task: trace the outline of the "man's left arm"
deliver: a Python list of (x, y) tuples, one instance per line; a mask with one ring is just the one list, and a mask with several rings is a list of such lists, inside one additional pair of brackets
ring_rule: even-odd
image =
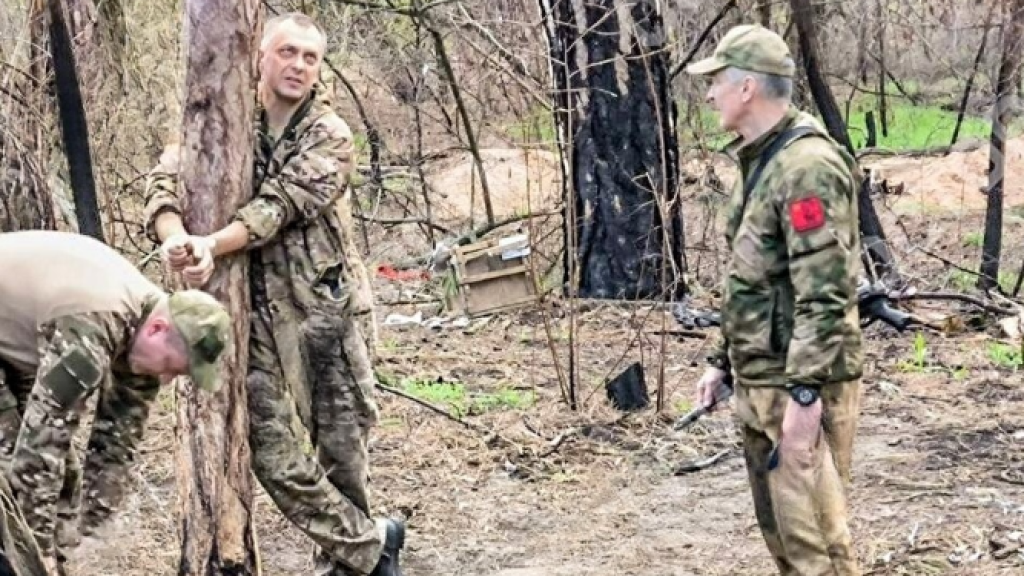
[(231, 224), (210, 236), (213, 241), (212, 256), (220, 256), (241, 250), (261, 247), (277, 236), (282, 229), (296, 222), (306, 222), (321, 217), (326, 210), (334, 209), (334, 204), (347, 187), (354, 165), (354, 149), (352, 133), (346, 123), (335, 115), (318, 122), (304, 134), (300, 149), (282, 168), (278, 175), (266, 178), (257, 190), (254, 198), (240, 209)]
[(156, 398), (160, 388), (158, 377), (134, 375), (114, 370), (111, 389), (102, 391), (99, 397), (92, 432), (89, 439), (84, 466), (83, 509), (80, 532), (87, 536), (91, 535), (119, 508), (127, 489), (129, 467), (134, 460), (141, 442), (152, 404)]
[(843, 350), (848, 307), (856, 297), (856, 287), (852, 280), (854, 272), (849, 268), (860, 260), (849, 253), (857, 248), (858, 222), (849, 178), (840, 171), (829, 166), (804, 170), (788, 175), (779, 212), (781, 225), (789, 256), (789, 271), (794, 291), (794, 301), (792, 334), (787, 353), (786, 370), (787, 386), (805, 385), (816, 387), (826, 383)]
[(9, 476), (27, 523), (34, 533), (45, 556), (54, 554), (55, 508), (64, 480), (65, 463), (85, 399), (98, 388), (109, 373), (112, 355), (119, 345), (116, 334), (125, 334), (123, 318), (112, 314), (76, 314), (61, 317), (41, 327), (39, 338), (41, 355), (35, 383), (30, 394), (10, 466)]

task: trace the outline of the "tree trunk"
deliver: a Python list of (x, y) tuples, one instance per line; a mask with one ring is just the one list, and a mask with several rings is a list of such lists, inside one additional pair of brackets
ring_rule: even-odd
[[(801, 59), (814, 100), (830, 135), (852, 155), (854, 151), (844, 122), (833, 94), (821, 71), (818, 61), (816, 30), (809, 0), (791, 0), (793, 17), (798, 33)], [(858, 196), (859, 213), (860, 217), (859, 225), (863, 245), (869, 260), (866, 264), (876, 272), (878, 277), (891, 277), (892, 281), (899, 283), (893, 259), (886, 245), (885, 234), (870, 197), (870, 183), (866, 177), (862, 183)]]
[(63, 147), (68, 165), (70, 182), (74, 200), (79, 232), (104, 242), (104, 237), (93, 172), (87, 120), (68, 28), (66, 24), (61, 0), (48, 0), (50, 20), (49, 35)]
[(766, 28), (771, 28), (771, 24), (772, 0), (756, 0), (756, 9), (758, 13), (759, 21), (760, 25)]
[[(178, 575), (258, 575), (258, 556), (253, 520), (253, 483), (250, 471), (246, 379), (249, 326), (248, 258), (244, 253), (219, 259), (216, 270), (206, 289), (226, 305), (233, 319), (235, 346), (230, 350), (221, 370), (222, 387), (215, 395), (197, 394), (185, 378), (179, 379), (177, 417), (179, 454), (178, 475), (181, 551)], [(239, 206), (251, 197), (253, 156), (254, 60), (260, 3), (256, 0), (185, 0), (185, 17), (187, 54), (181, 167), (185, 226), (193, 234), (209, 234), (226, 225)]]
[(959, 134), (966, 112), (974, 82), (985, 53), (991, 20), (994, 12), (995, 3), (993, 3), (988, 13), (982, 35), (978, 50), (975, 55), (971, 72), (967, 79), (957, 116), (950, 142), (951, 147), (956, 144)]
[(877, 9), (878, 27), (877, 37), (879, 56), (878, 61), (879, 69), (877, 81), (878, 85), (879, 119), (882, 137), (887, 138), (889, 133), (888, 130), (888, 118), (886, 96), (886, 79), (885, 46), (884, 40), (885, 34), (885, 13), (883, 7), (883, 0), (876, 0)]
[(566, 234), (566, 281), (578, 290), (579, 297), (622, 299), (677, 298), (683, 294), (683, 224), (677, 195), (678, 151), (675, 132), (676, 110), (670, 89), (665, 32), (657, 3), (619, 0), (540, 0), (549, 46), (556, 101), (555, 118), (563, 161)]
[(1001, 252), (1002, 220), (1003, 212), (1006, 128), (1011, 118), (1013, 97), (1021, 80), (1020, 72), (1022, 41), (1024, 34), (1024, 0), (1014, 0), (1012, 7), (1012, 19), (1004, 34), (1002, 55), (996, 85), (996, 101), (992, 111), (992, 129), (990, 139), (989, 179), (987, 190), (987, 203), (981, 265), (978, 287), (984, 291), (998, 286)]

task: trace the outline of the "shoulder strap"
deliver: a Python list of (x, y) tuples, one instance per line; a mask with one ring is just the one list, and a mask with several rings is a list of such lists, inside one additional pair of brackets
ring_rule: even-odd
[(744, 183), (741, 213), (744, 212), (749, 198), (763, 171), (766, 166), (778, 152), (790, 143), (798, 138), (816, 133), (814, 129), (808, 126), (799, 126), (789, 129), (784, 132), (769, 145), (767, 149), (762, 152), (757, 166)]

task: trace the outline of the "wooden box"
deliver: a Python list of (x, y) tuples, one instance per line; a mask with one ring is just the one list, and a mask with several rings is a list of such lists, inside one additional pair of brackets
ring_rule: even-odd
[(487, 315), (532, 305), (538, 300), (537, 292), (529, 262), (530, 249), (527, 235), (519, 235), (487, 240), (454, 248), (450, 264), (455, 286), (448, 291), (448, 306), (451, 310), (473, 317)]

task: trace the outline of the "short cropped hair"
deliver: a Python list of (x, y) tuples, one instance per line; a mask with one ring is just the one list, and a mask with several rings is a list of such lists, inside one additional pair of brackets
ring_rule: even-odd
[(793, 90), (793, 83), (792, 78), (784, 76), (745, 70), (734, 67), (730, 67), (726, 69), (726, 76), (730, 83), (737, 83), (742, 81), (745, 76), (749, 76), (755, 80), (762, 89), (765, 97), (771, 100), (783, 100), (787, 102), (791, 101)]
[(327, 36), (323, 28), (311, 17), (300, 12), (292, 12), (279, 15), (272, 18), (265, 23), (260, 49), (265, 50), (279, 27), (286, 22), (291, 22), (303, 29), (310, 28), (314, 28), (318, 33), (322, 40), (322, 52), (326, 51)]

